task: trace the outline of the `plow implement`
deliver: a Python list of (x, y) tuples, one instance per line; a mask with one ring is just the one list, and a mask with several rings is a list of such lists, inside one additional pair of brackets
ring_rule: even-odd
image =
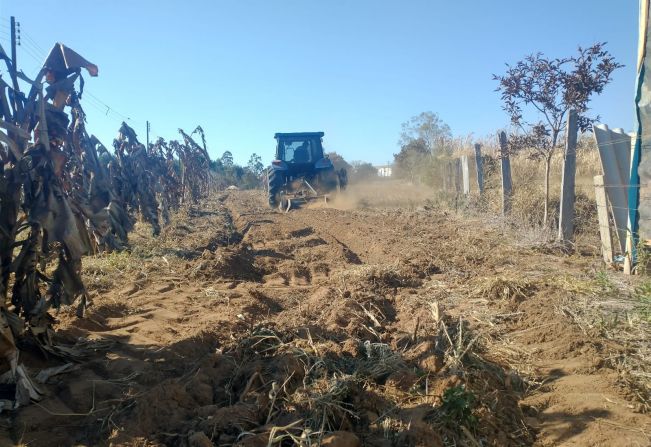
[(325, 204), (328, 204), (330, 194), (326, 193), (320, 193), (304, 178), (299, 181), (302, 187), (296, 188), (294, 186), (293, 191), (281, 192), (278, 207), (279, 210), (286, 213), (292, 209), (296, 209), (303, 205), (313, 202), (317, 202), (321, 201)]

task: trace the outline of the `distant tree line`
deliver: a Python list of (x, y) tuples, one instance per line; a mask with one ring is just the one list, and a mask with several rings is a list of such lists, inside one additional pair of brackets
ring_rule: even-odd
[(264, 187), (264, 171), (265, 167), (260, 156), (253, 152), (246, 166), (239, 165), (234, 162), (232, 153), (226, 150), (220, 158), (211, 161), (210, 168), (216, 180), (216, 186), (221, 189), (231, 186), (236, 186), (242, 189), (260, 189)]
[[(229, 186), (236, 186), (241, 189), (255, 189), (264, 188), (265, 179), (265, 167), (260, 156), (254, 153), (250, 156), (248, 163), (244, 166), (239, 165), (234, 162), (232, 152), (227, 149), (221, 157), (210, 161), (210, 168), (218, 188), (223, 189)], [(378, 170), (371, 163), (357, 160), (349, 162), (336, 152), (326, 153), (333, 163), (336, 170), (345, 169), (348, 175), (348, 178), (351, 183), (374, 180), (378, 178)]]
[(348, 175), (349, 182), (354, 184), (355, 183), (366, 181), (370, 181), (378, 179), (378, 170), (370, 162), (356, 161), (347, 162), (341, 155), (336, 152), (331, 152), (326, 154), (332, 162), (336, 170), (345, 169)]

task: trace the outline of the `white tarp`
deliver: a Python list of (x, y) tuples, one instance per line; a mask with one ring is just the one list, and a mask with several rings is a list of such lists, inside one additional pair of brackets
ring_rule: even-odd
[(604, 173), (604, 183), (607, 196), (616, 230), (618, 245), (622, 253), (626, 252), (626, 241), (628, 230), (629, 208), (628, 204), (629, 200), (628, 194), (630, 186), (631, 146), (631, 136), (620, 129), (609, 129), (605, 124), (596, 124), (593, 128), (595, 138), (599, 149), (599, 153)]

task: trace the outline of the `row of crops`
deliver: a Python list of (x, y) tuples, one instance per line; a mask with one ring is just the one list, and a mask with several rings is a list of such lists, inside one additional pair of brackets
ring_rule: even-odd
[[(20, 365), (19, 354), (27, 345), (57, 354), (57, 346), (53, 344), (50, 310), (79, 302), (78, 312), (82, 314), (88, 298), (81, 276), (81, 263), (83, 255), (126, 249), (128, 236), (138, 218), (150, 224), (155, 235), (168, 220), (170, 213), (185, 203), (195, 202), (208, 193), (214, 183), (210, 169), (210, 160), (201, 126), (189, 135), (179, 128), (180, 140), (167, 142), (161, 139), (148, 146), (139, 141), (133, 129), (123, 122), (111, 151), (87, 130), (86, 115), (82, 106), (84, 75), (97, 76), (99, 68), (63, 44), (55, 44), (35, 79), (28, 78), (0, 48), (0, 56), (5, 62), (10, 84), (0, 79), (0, 291), (0, 372), (9, 374), (9, 383), (16, 385), (15, 398), (9, 403), (14, 406), (35, 397), (29, 379)], [(199, 145), (193, 137), (196, 133), (201, 137)]]

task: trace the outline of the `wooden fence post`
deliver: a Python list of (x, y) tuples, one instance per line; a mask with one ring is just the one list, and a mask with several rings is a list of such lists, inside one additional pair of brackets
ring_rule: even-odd
[(474, 145), (476, 165), (476, 171), (477, 183), (480, 196), (483, 195), (484, 186), (483, 183), (483, 161), (481, 153), (481, 145), (477, 143)]
[(612, 239), (610, 230), (608, 209), (607, 204), (606, 192), (604, 184), (604, 175), (598, 175), (594, 177), (595, 193), (599, 227), (601, 242), (602, 255), (605, 262), (609, 265), (613, 263), (613, 256)]
[(563, 168), (560, 203), (558, 240), (564, 242), (572, 240), (574, 230), (575, 192), (576, 156), (576, 152), (578, 129), (577, 114), (575, 110), (570, 110), (568, 117), (566, 129), (566, 141)]
[(466, 197), (470, 194), (470, 190), (469, 167), (469, 163), (467, 155), (462, 155), (461, 160), (461, 168), (463, 180), (463, 193)]
[(509, 154), (508, 155), (508, 150), (506, 133), (502, 131), (499, 135), (501, 166), (502, 183), (503, 203), (503, 215), (506, 215), (510, 214), (511, 208), (512, 183)]

